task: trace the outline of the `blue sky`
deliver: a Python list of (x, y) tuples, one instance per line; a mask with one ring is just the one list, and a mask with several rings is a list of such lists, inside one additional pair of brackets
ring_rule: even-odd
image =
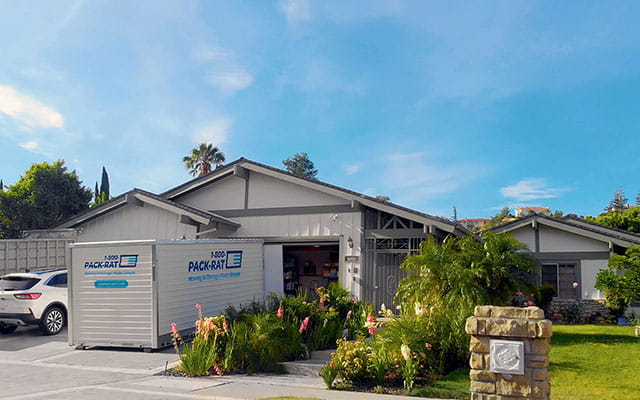
[(138, 187), (159, 193), (191, 178), (180, 161), (200, 141), (212, 142), (221, 148), (229, 161), (243, 157), (277, 167), (292, 154), (306, 151), (319, 170), (320, 180), (371, 195), (388, 195), (396, 203), (435, 215), (450, 217), (455, 204), (459, 218), (489, 217), (505, 205), (545, 206), (581, 215), (598, 215), (621, 186), (633, 203), (640, 188), (640, 2), (630, 2), (544, 1), (463, 2), (302, 0), (262, 1), (64, 1), (16, 2), (0, 1), (0, 178), (12, 185), (32, 163), (62, 159), (92, 189), (104, 164), (109, 172), (113, 195)]

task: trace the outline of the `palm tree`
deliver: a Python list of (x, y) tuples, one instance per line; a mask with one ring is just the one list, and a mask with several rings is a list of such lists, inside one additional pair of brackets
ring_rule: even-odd
[(224, 153), (222, 153), (218, 147), (216, 147), (209, 143), (202, 143), (191, 151), (191, 155), (183, 157), (183, 162), (191, 175), (196, 176), (202, 176), (207, 174), (211, 171), (212, 163), (217, 167), (222, 165), (226, 161)]

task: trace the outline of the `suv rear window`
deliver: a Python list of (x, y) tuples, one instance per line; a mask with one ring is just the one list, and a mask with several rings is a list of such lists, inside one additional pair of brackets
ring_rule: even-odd
[(0, 280), (0, 290), (8, 291), (21, 290), (26, 290), (32, 288), (40, 279), (36, 278), (20, 277), (2, 277)]

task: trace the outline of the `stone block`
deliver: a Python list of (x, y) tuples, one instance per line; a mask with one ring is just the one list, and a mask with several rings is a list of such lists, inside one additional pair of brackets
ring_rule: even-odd
[(532, 369), (532, 379), (535, 381), (549, 381), (550, 379), (550, 374), (547, 369)]
[(498, 377), (495, 385), (496, 387), (496, 392), (498, 395), (527, 397), (531, 394), (532, 390), (530, 379), (526, 376), (513, 376), (512, 375), (510, 379), (506, 379), (504, 375)]
[(496, 383), (492, 382), (487, 382), (471, 381), (470, 387), (470, 391), (472, 392), (490, 394), (495, 394), (496, 392)]
[(538, 355), (546, 355), (549, 353), (550, 349), (550, 344), (548, 340), (546, 339), (536, 339), (531, 341), (531, 344), (530, 353)]
[(495, 394), (490, 394), (478, 393), (472, 392), (471, 395), (471, 400), (500, 400), (499, 396), (493, 395)]
[(474, 315), (477, 317), (491, 317), (493, 308), (492, 306), (476, 306), (474, 311)]
[(493, 307), (491, 313), (491, 317), (496, 318), (524, 319), (527, 317), (526, 309), (518, 307)]
[(470, 351), (477, 353), (489, 353), (490, 349), (490, 339), (485, 337), (480, 337), (472, 336), (470, 340)]
[(537, 336), (535, 337), (542, 338), (551, 338), (552, 334), (552, 325), (551, 321), (547, 320), (541, 320), (536, 322), (537, 326)]
[(484, 358), (483, 354), (476, 353), (472, 353), (470, 357), (470, 362), (469, 364), (471, 369), (476, 369), (481, 370), (485, 369)]
[(485, 334), (489, 336), (506, 337), (528, 337), (528, 321), (520, 319), (500, 318), (491, 319), (486, 321)]
[(478, 335), (478, 318), (476, 317), (470, 317), (466, 319), (465, 329), (466, 333), (472, 335)]
[(530, 398), (535, 399), (546, 399), (550, 398), (550, 384), (548, 380), (543, 382), (534, 382), (531, 387)]
[(470, 372), (470, 379), (476, 381), (495, 382), (496, 378), (496, 374), (485, 370), (472, 369)]
[(530, 354), (525, 356), (525, 368), (540, 368), (545, 369), (549, 367), (549, 359), (547, 356), (534, 354)]

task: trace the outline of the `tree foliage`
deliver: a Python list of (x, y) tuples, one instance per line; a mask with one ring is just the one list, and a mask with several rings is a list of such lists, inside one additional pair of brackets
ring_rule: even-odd
[(633, 245), (627, 248), (624, 255), (613, 255), (609, 260), (608, 269), (602, 270), (597, 274), (595, 288), (603, 291), (606, 301), (606, 305), (614, 316), (622, 316), (627, 307), (628, 303), (632, 301), (640, 301), (640, 245)]
[(473, 235), (460, 238), (447, 237), (441, 245), (432, 240), (423, 242), (420, 254), (407, 258), (401, 267), (410, 274), (400, 282), (395, 299), (403, 303), (422, 304), (448, 310), (465, 310), (470, 313), (474, 306), (484, 304), (505, 305), (514, 293), (532, 286), (532, 273), (536, 271), (536, 264), (528, 253), (526, 246), (506, 234), (497, 234), (486, 231), (478, 241)]
[(586, 217), (585, 219), (588, 221), (615, 228), (626, 230), (631, 232), (640, 233), (640, 207), (632, 207), (619, 212), (615, 211), (601, 214), (596, 217)]
[(103, 165), (102, 171), (101, 184), (99, 189), (97, 181), (95, 185), (94, 196), (94, 201), (91, 205), (92, 208), (106, 202), (111, 199), (110, 192), (110, 188), (109, 177), (105, 167)]
[(505, 219), (510, 217), (511, 215), (511, 211), (509, 207), (508, 206), (504, 206), (499, 213), (498, 213), (491, 218), (487, 224), (486, 223), (485, 229), (487, 229), (500, 225)]
[(308, 158), (308, 154), (306, 152), (302, 153), (297, 153), (282, 162), (288, 172), (297, 176), (308, 179), (316, 179), (318, 171), (314, 166), (314, 163)]
[(192, 148), (190, 155), (183, 157), (183, 162), (185, 166), (189, 171), (190, 174), (194, 176), (202, 176), (210, 173), (212, 169), (212, 165), (216, 165), (216, 168), (224, 164), (226, 160), (225, 154), (221, 152), (219, 148), (210, 143), (202, 143), (193, 149)]
[(605, 209), (604, 208), (605, 212), (621, 212), (625, 210), (628, 206), (628, 200), (625, 195), (623, 188), (618, 188), (615, 193), (613, 198)]
[(6, 191), (0, 193), (0, 235), (6, 238), (17, 238), (22, 230), (35, 229), (48, 229), (53, 228), (72, 216), (87, 209), (92, 197), (92, 190), (83, 187), (75, 171), (68, 172), (63, 160), (59, 160), (51, 164), (47, 163), (33, 164), (14, 185), (8, 185)]

